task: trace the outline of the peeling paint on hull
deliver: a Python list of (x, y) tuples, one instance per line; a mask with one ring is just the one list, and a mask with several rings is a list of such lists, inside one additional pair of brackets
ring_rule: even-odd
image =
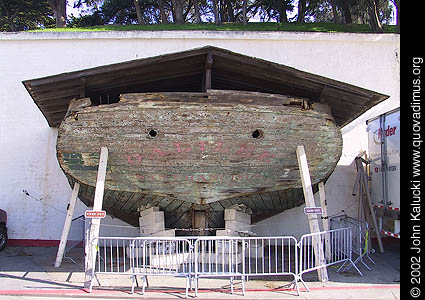
[[(59, 162), (65, 173), (83, 183), (94, 187), (100, 148), (105, 145), (110, 150), (106, 181), (106, 189), (166, 196), (198, 204), (204, 204), (251, 193), (297, 188), (301, 185), (295, 150), (298, 145), (305, 145), (313, 183), (317, 183), (332, 172), (341, 154), (342, 142), (340, 131), (328, 114), (310, 109), (302, 109), (299, 105), (293, 106), (283, 97), (272, 97), (266, 94), (252, 93), (251, 104), (249, 97), (251, 93), (224, 92), (225, 103), (217, 103), (214, 97), (207, 98), (195, 93), (131, 94), (122, 96), (120, 103), (82, 108), (68, 115), (60, 126), (57, 148)], [(263, 94), (265, 105), (258, 104)]]
[[(120, 102), (107, 105), (91, 106), (87, 98), (78, 100), (70, 106), (67, 116), (60, 126), (57, 147), (58, 161), (71, 183), (77, 181), (83, 185), (84, 191), (79, 194), (90, 205), (96, 180), (100, 148), (105, 145), (110, 150), (106, 178), (104, 206), (116, 215), (134, 214), (139, 206), (158, 202), (167, 215), (179, 210), (179, 226), (190, 222), (190, 211), (195, 208), (220, 213), (210, 222), (220, 224), (220, 214), (225, 207), (243, 202), (259, 215), (282, 211), (300, 204), (301, 184), (296, 156), (296, 146), (305, 145), (313, 184), (323, 180), (332, 173), (341, 155), (342, 145), (341, 133), (329, 114), (304, 107), (303, 100), (274, 95), (246, 92), (213, 91), (208, 93), (169, 93), (131, 94), (121, 95)], [(289, 191), (283, 197), (281, 190)]]

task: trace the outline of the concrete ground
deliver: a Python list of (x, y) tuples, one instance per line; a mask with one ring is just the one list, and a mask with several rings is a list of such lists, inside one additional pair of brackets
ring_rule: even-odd
[[(149, 286), (143, 296), (139, 287), (134, 295), (130, 293), (131, 279), (127, 276), (113, 276), (107, 275), (99, 276), (102, 287), (95, 286), (91, 294), (83, 289), (84, 275), (84, 254), (82, 248), (74, 248), (67, 255), (75, 261), (65, 258), (60, 268), (53, 267), (56, 255), (57, 248), (51, 247), (8, 247), (0, 253), (0, 299), (44, 299), (48, 297), (55, 299), (61, 298), (76, 299), (87, 298), (110, 299), (131, 299), (135, 298), (158, 299), (179, 299), (185, 297), (185, 279), (169, 277), (149, 277)], [(370, 256), (376, 262), (376, 266), (366, 259), (366, 263), (372, 268), (369, 272), (362, 264), (357, 264), (365, 276), (360, 276), (354, 272), (354, 268), (344, 273), (336, 273), (336, 267), (328, 267), (330, 281), (324, 284), (317, 282), (317, 272), (305, 274), (304, 279), (311, 291), (307, 292), (304, 286), (300, 283), (300, 296), (296, 296), (295, 290), (286, 288), (293, 278), (287, 277), (269, 277), (261, 279), (251, 277), (246, 284), (246, 295), (242, 296), (240, 281), (236, 281), (234, 295), (230, 293), (229, 279), (199, 279), (199, 299), (330, 299), (334, 300), (351, 299), (400, 299), (400, 244), (398, 240), (386, 238), (384, 242), (385, 254), (375, 253)], [(189, 292), (189, 298), (195, 298), (194, 292)]]

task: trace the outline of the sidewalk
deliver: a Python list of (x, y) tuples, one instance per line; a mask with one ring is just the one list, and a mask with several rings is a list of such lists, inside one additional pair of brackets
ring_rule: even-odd
[[(56, 255), (57, 248), (51, 247), (8, 247), (0, 253), (0, 299), (26, 299), (31, 295), (31, 299), (60, 298), (75, 299), (79, 298), (122, 299), (144, 298), (149, 299), (180, 299), (185, 297), (185, 278), (149, 276), (149, 286), (146, 290), (144, 297), (141, 293), (141, 288), (137, 288), (135, 294), (130, 293), (131, 281), (130, 277), (105, 275), (99, 277), (102, 287), (95, 285), (93, 291), (89, 293), (83, 289), (84, 275), (84, 255), (82, 247), (73, 249), (67, 255), (77, 262), (75, 265), (70, 259), (64, 258), (61, 268), (53, 268)], [(241, 288), (237, 281), (234, 294), (230, 293), (229, 279), (199, 279), (199, 299), (300, 299), (330, 299), (334, 300), (351, 299), (400, 299), (400, 286), (397, 281), (400, 277), (400, 262), (399, 241), (387, 240), (384, 254), (375, 253), (371, 255), (376, 264), (375, 266), (366, 259), (366, 263), (373, 269), (369, 272), (362, 264), (358, 265), (364, 276), (360, 276), (352, 270), (345, 273), (336, 273), (336, 268), (328, 268), (330, 282), (323, 284), (317, 282), (317, 273), (313, 272), (305, 275), (304, 279), (311, 291), (307, 292), (300, 283), (300, 296), (296, 296), (295, 290), (286, 287), (291, 281), (292, 277), (269, 277), (261, 279), (251, 277), (246, 284), (246, 295), (242, 296)], [(194, 292), (189, 292), (189, 298), (194, 298)]]

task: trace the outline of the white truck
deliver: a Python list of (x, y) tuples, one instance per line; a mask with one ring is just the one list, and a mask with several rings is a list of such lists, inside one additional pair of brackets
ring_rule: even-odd
[(382, 234), (396, 238), (400, 238), (400, 109), (398, 108), (366, 121), (368, 133), (368, 145), (370, 165), (371, 187), (371, 196), (379, 222), (379, 228)]

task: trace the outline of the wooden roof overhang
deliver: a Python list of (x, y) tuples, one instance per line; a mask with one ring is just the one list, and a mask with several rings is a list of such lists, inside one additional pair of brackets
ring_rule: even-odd
[(156, 92), (202, 92), (208, 89), (225, 90), (237, 90), (252, 91), (306, 98), (311, 102), (327, 103), (331, 108), (332, 115), (339, 126), (344, 126), (375, 105), (388, 98), (389, 96), (342, 82), (302, 71), (287, 66), (256, 58), (243, 55), (220, 48), (209, 46), (192, 50), (146, 58), (92, 68), (40, 78), (22, 81), (25, 87), (47, 120), (50, 127), (58, 127), (65, 116), (70, 99), (84, 97), (116, 97), (120, 94), (127, 93)]

